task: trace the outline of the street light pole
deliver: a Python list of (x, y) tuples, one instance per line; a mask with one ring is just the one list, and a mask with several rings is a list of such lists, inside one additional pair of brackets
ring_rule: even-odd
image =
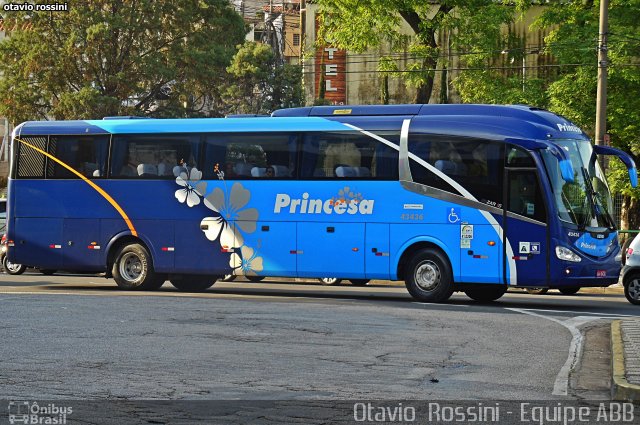
[(606, 131), (607, 85), (607, 69), (608, 63), (607, 46), (608, 24), (608, 10), (609, 0), (600, 0), (599, 38), (598, 43), (598, 64), (597, 87), (596, 114), (595, 141), (596, 145), (603, 145)]

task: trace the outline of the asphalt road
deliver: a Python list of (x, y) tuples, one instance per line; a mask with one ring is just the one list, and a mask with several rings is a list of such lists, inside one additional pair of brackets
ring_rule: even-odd
[[(640, 309), (627, 302), (619, 289), (593, 290), (573, 296), (552, 295), (536, 296), (511, 291), (496, 303), (480, 305), (457, 293), (446, 305), (415, 303), (403, 287), (376, 282), (369, 287), (333, 286), (277, 280), (254, 284), (243, 281), (218, 284), (201, 295), (177, 292), (169, 283), (156, 292), (123, 292), (111, 281), (99, 276), (44, 275), (29, 273), (19, 276), (0, 275), (0, 398), (7, 400), (140, 400), (408, 400), (561, 400), (608, 399), (610, 382), (609, 324), (612, 318), (640, 315)], [(108, 406), (113, 423), (132, 422), (172, 423), (168, 418), (182, 408), (188, 423), (193, 423), (193, 407), (165, 403)], [(248, 423), (246, 405), (235, 410), (227, 402), (217, 407), (233, 410), (235, 417), (224, 416), (222, 423)], [(274, 411), (275, 423), (290, 422), (292, 417), (282, 418), (282, 406)], [(84, 406), (90, 422), (95, 421), (93, 407)], [(254, 418), (264, 418), (263, 408), (257, 409)], [(318, 417), (316, 412), (299, 423)], [(324, 419), (319, 423), (337, 422)]]

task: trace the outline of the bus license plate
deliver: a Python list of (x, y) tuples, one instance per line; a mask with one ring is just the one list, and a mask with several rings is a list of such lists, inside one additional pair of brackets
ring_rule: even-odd
[(599, 278), (603, 278), (607, 276), (606, 271), (607, 270), (597, 270), (596, 273), (596, 277)]

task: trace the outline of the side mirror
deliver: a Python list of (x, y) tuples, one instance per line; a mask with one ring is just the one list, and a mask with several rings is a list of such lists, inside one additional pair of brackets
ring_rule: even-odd
[(631, 186), (636, 189), (638, 182), (637, 170), (634, 159), (627, 153), (621, 150), (615, 148), (604, 146), (598, 145), (594, 145), (594, 152), (599, 155), (605, 155), (616, 156), (621, 159), (627, 168), (631, 185)]

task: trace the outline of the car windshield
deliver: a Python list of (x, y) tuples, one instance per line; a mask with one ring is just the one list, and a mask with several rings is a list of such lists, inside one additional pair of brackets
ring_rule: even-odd
[(585, 140), (555, 140), (554, 142), (567, 152), (574, 170), (574, 183), (569, 183), (562, 179), (557, 159), (549, 151), (543, 151), (542, 156), (545, 163), (554, 194), (554, 199), (560, 219), (575, 224), (581, 229), (599, 227), (616, 228), (612, 217), (613, 205), (610, 192), (603, 173), (590, 142)]

